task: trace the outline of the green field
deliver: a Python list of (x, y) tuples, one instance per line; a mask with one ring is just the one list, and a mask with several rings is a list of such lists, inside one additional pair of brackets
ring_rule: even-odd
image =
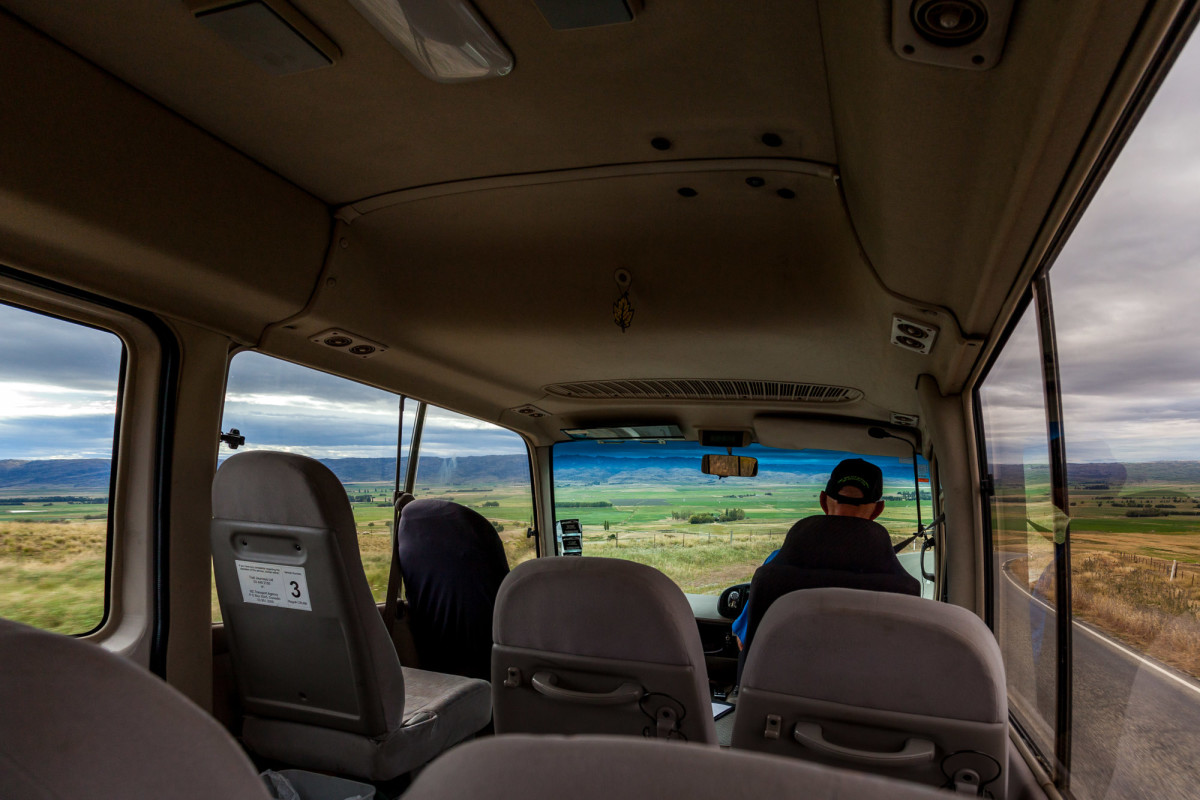
[[(1140, 651), (1200, 678), (1200, 503), (1195, 499), (1196, 485), (1164, 482), (1139, 482), (1116, 488), (1102, 486), (1069, 486), (1069, 497), (1073, 614)], [(1032, 483), (1020, 491), (997, 497), (994, 546), (1003, 553), (1024, 555), (1008, 563), (1008, 570), (1030, 590), (1036, 589), (1042, 596), (1053, 597), (1053, 515), (1047, 484)]]
[[(697, 483), (673, 486), (634, 484), (557, 486), (558, 518), (580, 518), (584, 531), (584, 554), (633, 560), (659, 568), (689, 592), (715, 594), (731, 584), (748, 580), (767, 554), (779, 546), (788, 528), (798, 519), (818, 512), (819, 485)], [(0, 507), (0, 615), (66, 633), (92, 629), (102, 618), (107, 506), (100, 492), (85, 502), (34, 500)], [(1072, 488), (1072, 541), (1077, 563), (1093, 555), (1124, 554), (1121, 569), (1128, 572), (1129, 558), (1149, 558), (1159, 571), (1177, 560), (1178, 580), (1193, 581), (1200, 573), (1200, 512), (1196, 486), (1170, 484), (1155, 486), (1135, 485), (1121, 491)], [(534, 556), (534, 541), (524, 535), (533, 518), (529, 489), (510, 486), (418, 487), (417, 496), (446, 499), (472, 507), (496, 525), (512, 565)], [(348, 484), (366, 575), (377, 600), (384, 595), (390, 561), (391, 484)], [(1050, 556), (1049, 539), (1053, 524), (1046, 486), (1030, 485), (1025, 497), (1007, 497), (997, 504), (1019, 529), (997, 532), (997, 543), (1029, 553), (1035, 570)], [(911, 500), (890, 499), (880, 520), (898, 540), (914, 532), (917, 510)], [(735, 519), (693, 524), (688, 519), (704, 514)], [(1093, 593), (1103, 591), (1104, 581), (1096, 577), (1088, 583)], [(22, 495), (10, 490), (0, 500), (34, 495), (27, 490)], [(1129, 512), (1170, 514), (1156, 517), (1125, 516)], [(922, 503), (925, 519), (931, 515), (928, 502)], [(1110, 561), (1092, 559), (1091, 568)]]
[[(822, 485), (715, 483), (669, 486), (642, 484), (565, 486), (555, 488), (557, 518), (579, 518), (584, 531), (583, 555), (623, 558), (644, 563), (663, 571), (688, 593), (719, 594), (726, 586), (747, 581), (769, 553), (780, 546), (788, 529), (800, 518), (822, 513), (818, 500)], [(879, 520), (899, 541), (916, 530), (916, 504), (910, 500), (890, 500)], [(745, 514), (742, 520), (690, 523), (692, 516), (710, 515), (719, 518), (736, 509)], [(926, 520), (930, 516), (928, 501), (922, 501)], [(598, 502), (612, 503), (609, 507), (589, 507)]]

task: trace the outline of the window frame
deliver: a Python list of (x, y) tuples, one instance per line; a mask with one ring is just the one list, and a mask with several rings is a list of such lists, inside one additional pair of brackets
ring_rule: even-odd
[[(229, 377), (234, 358), (244, 353), (254, 353), (289, 364), (390, 394), (397, 400), (397, 431), (395, 455), (397, 467), (407, 458), (406, 468), (403, 474), (397, 474), (397, 482), (393, 491), (393, 502), (403, 492), (413, 493), (417, 482), (420, 453), (427, 409), (444, 411), (474, 419), (512, 434), (520, 440), (524, 448), (529, 482), (531, 527), (535, 534), (535, 558), (544, 555), (538, 526), (539, 496), (534, 465), (534, 449), (525, 435), (495, 422), (419, 399), (402, 390), (389, 389), (375, 383), (348, 376), (252, 347), (238, 347), (231, 350), (227, 357), (221, 403), (221, 426), (224, 427), (225, 401), (229, 391)], [(410, 402), (415, 404), (412, 426), (405, 440), (405, 414)], [(393, 550), (398, 520), (397, 515), (393, 513), (391, 531)], [(222, 623), (213, 621), (214, 627)]]
[(177, 338), (165, 323), (151, 313), (0, 264), (0, 294), (8, 305), (116, 335), (123, 349), (117, 392), (109, 489), (103, 619), (93, 630), (73, 635), (118, 653), (165, 678), (170, 619), (169, 588), (170, 487), (176, 387), (180, 354)]
[(994, 567), (990, 504), (994, 491), (988, 480), (985, 434), (979, 391), (1022, 317), (1033, 303), (1043, 363), (1042, 382), (1047, 428), (1052, 499), (1067, 516), (1068, 525), (1064, 543), (1056, 545), (1056, 709), (1054, 754), (1044, 754), (1010, 712), (1009, 721), (1019, 740), (1019, 750), (1028, 751), (1049, 776), (1057, 790), (1070, 798), (1073, 682), (1072, 619), (1070, 567), (1069, 487), (1066, 472), (1065, 435), (1051, 292), (1052, 268), (1113, 164), (1120, 155), (1177, 58), (1200, 23), (1200, 3), (1194, 3), (1176, 15), (1124, 102), (1116, 121), (1107, 133), (1079, 186), (1050, 235), (1040, 257), (1031, 251), (1030, 257), (1039, 259), (1010, 310), (1003, 332), (968, 381), (964, 396), (971, 405), (968, 416), (976, 444), (974, 456), (980, 481), (978, 491), (981, 548), (984, 571), (984, 619), (995, 632), (996, 585), (992, 577)]

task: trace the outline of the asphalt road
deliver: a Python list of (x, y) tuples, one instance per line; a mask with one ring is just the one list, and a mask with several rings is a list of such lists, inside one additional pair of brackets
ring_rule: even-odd
[[(1137, 653), (1076, 621), (1073, 638), (1075, 681), (1072, 707), (1074, 716), (1070, 790), (1081, 800), (1200, 798), (1200, 683), (1167, 666)], [(1052, 753), (1054, 633), (1053, 613), (1021, 587), (1005, 568), (998, 577), (1001, 588), (997, 610), (997, 627), (1006, 664), (1011, 702), (1021, 719), (1030, 721), (1029, 730), (1044, 752)], [(1040, 653), (1033, 647), (1040, 624), (1045, 633)], [(998, 553), (1004, 565), (1019, 556)]]

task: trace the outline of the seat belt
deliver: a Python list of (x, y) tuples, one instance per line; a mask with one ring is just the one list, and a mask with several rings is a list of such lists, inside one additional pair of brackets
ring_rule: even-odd
[(409, 623), (407, 604), (399, 599), (402, 582), (402, 576), (398, 554), (398, 528), (403, 507), (414, 499), (413, 495), (406, 492), (398, 492), (395, 500), (391, 540), (391, 561), (383, 611), (383, 621), (403, 666), (414, 667), (419, 666), (415, 644)]

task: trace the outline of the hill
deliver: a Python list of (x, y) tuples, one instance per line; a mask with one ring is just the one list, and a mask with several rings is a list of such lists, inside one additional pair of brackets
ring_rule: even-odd
[[(641, 484), (682, 485), (710, 483), (716, 479), (702, 474), (695, 454), (652, 458), (636, 457), (564, 455), (555, 458), (555, 474), (558, 485)], [(104, 491), (109, 483), (109, 460), (101, 459), (9, 460), (0, 460), (0, 490)], [(418, 470), (419, 485), (454, 486), (485, 486), (527, 484), (530, 478), (528, 458), (520, 454), (451, 457), (421, 457)], [(1121, 464), (1068, 464), (1071, 483), (1107, 483), (1115, 490), (1140, 484), (1200, 485), (1200, 461), (1168, 461)], [(774, 458), (761, 460), (759, 479), (735, 479), (748, 485), (755, 480), (774, 483), (823, 483), (832, 464), (815, 464), (811, 459)], [(343, 483), (392, 483), (396, 473), (395, 460), (387, 458), (335, 458), (322, 460)], [(1000, 475), (1037, 483), (1048, 480), (1047, 467), (1034, 465), (1024, 469), (1018, 466), (996, 465)], [(887, 491), (911, 487), (911, 467), (894, 463), (883, 466)], [(401, 461), (401, 475), (407, 468), (406, 460)]]

